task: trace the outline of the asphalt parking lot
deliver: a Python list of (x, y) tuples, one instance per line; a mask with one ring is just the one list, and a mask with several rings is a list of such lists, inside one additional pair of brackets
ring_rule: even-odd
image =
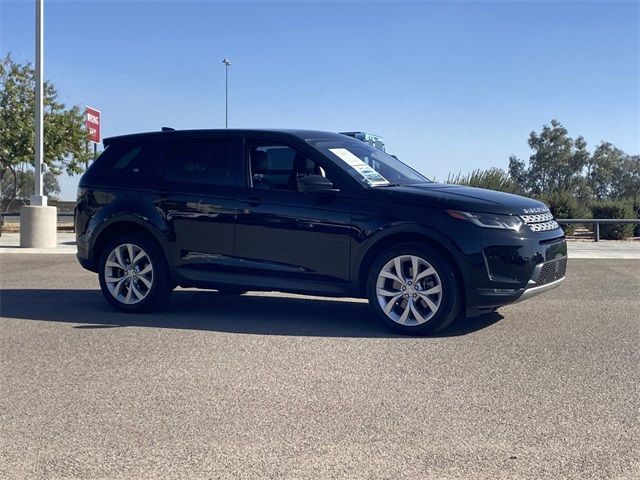
[(100, 296), (96, 275), (82, 270), (71, 255), (0, 255), (0, 478), (532, 478), (640, 478), (640, 260), (571, 260), (565, 286), (529, 301), (501, 309), (497, 314), (459, 322), (435, 338), (409, 338), (392, 335), (370, 318), (363, 300), (336, 300), (275, 294), (248, 294), (238, 298), (205, 291), (177, 290), (165, 312), (144, 316), (115, 313)]

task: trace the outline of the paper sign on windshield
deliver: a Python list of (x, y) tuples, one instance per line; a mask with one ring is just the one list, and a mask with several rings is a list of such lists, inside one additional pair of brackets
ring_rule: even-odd
[(347, 149), (343, 148), (331, 148), (329, 150), (361, 175), (369, 185), (375, 186), (376, 185), (385, 185), (391, 183), (387, 180), (375, 170)]

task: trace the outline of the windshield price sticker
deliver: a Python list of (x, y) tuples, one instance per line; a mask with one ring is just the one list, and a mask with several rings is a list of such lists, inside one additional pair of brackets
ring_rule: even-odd
[(343, 161), (362, 176), (368, 184), (373, 186), (378, 185), (388, 185), (390, 182), (381, 175), (375, 170), (347, 149), (343, 148), (332, 148), (328, 150), (340, 158)]

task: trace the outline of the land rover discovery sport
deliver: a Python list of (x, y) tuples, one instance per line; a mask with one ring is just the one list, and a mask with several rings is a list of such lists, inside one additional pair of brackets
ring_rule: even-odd
[(103, 294), (110, 304), (124, 312), (145, 312), (162, 306), (175, 286), (214, 289), (227, 294), (241, 294), (247, 290), (280, 291), (329, 296), (367, 297), (375, 316), (400, 333), (423, 334), (443, 329), (458, 316), (487, 312), (559, 286), (564, 280), (567, 259), (564, 233), (545, 205), (535, 200), (495, 191), (435, 183), (393, 157), (360, 140), (336, 133), (295, 130), (200, 130), (144, 133), (105, 139), (105, 150), (81, 178), (75, 216), (78, 258), (83, 267), (98, 273)]

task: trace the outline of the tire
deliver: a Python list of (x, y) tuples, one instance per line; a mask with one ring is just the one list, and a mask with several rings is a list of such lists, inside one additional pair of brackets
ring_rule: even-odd
[[(448, 259), (435, 249), (419, 244), (407, 243), (390, 248), (378, 256), (371, 265), (366, 284), (368, 301), (374, 313), (385, 326), (397, 333), (412, 335), (424, 335), (440, 331), (453, 322), (460, 311), (462, 301), (461, 286)], [(397, 275), (398, 261), (402, 275)], [(413, 270), (417, 264), (417, 276)]]
[[(160, 308), (166, 303), (173, 288), (165, 256), (157, 243), (144, 235), (133, 234), (120, 236), (109, 241), (101, 253), (99, 263), (99, 280), (101, 289), (105, 298), (112, 306), (121, 311), (129, 313), (140, 313), (152, 311)], [(129, 269), (132, 254), (135, 261), (133, 268)]]

